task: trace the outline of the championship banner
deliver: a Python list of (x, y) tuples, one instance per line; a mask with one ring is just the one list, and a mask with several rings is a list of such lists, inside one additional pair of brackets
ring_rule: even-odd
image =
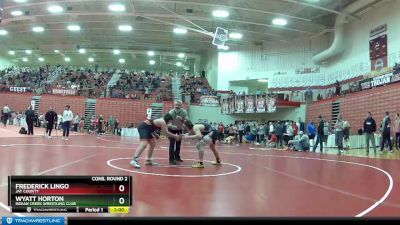
[(266, 96), (267, 107), (267, 111), (268, 113), (272, 113), (276, 111), (276, 105), (277, 97), (275, 96), (268, 96), (267, 98)]
[(77, 93), (78, 92), (74, 89), (65, 89), (53, 88), (52, 90), (52, 94), (70, 95), (76, 95)]
[(232, 114), (236, 112), (235, 103), (235, 99), (234, 97), (230, 97), (228, 100), (229, 108), (229, 114)]
[(371, 40), (370, 41), (370, 52), (371, 68), (371, 72), (375, 73), (378, 72), (385, 70), (388, 66), (388, 62), (387, 53), (388, 50), (387, 45), (387, 35), (385, 34)]
[(16, 92), (20, 93), (23, 92), (27, 92), (27, 89), (29, 89), (29, 87), (9, 87), (9, 91), (12, 92)]
[(218, 97), (216, 96), (201, 96), (200, 99), (200, 105), (203, 106), (207, 106), (216, 107), (220, 106), (219, 104)]
[(264, 112), (266, 111), (265, 106), (265, 101), (266, 103), (265, 98), (266, 100), (265, 96), (259, 95), (257, 95), (256, 98), (256, 103), (257, 109), (256, 109), (258, 113)]
[(223, 99), (223, 101), (221, 109), (221, 113), (224, 114), (229, 114), (229, 108), (228, 99)]
[(245, 99), (246, 103), (245, 101), (246, 111), (244, 112), (249, 113), (255, 113), (254, 100), (254, 96), (250, 95), (249, 96), (245, 96)]
[(236, 107), (236, 113), (244, 113), (245, 107), (245, 103), (244, 96), (236, 96), (236, 100), (235, 101), (236, 105), (235, 109)]

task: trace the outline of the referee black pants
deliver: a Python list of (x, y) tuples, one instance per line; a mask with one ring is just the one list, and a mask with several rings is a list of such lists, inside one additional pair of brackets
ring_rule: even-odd
[[(170, 163), (172, 161), (179, 160), (181, 159), (180, 154), (181, 141), (178, 141), (174, 138), (169, 138), (170, 143), (169, 148), (169, 159)], [(179, 135), (182, 134), (182, 130), (175, 130), (169, 129), (169, 132)]]

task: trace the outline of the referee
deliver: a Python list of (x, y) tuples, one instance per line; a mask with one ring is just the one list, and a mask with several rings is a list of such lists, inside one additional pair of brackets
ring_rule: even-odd
[[(183, 102), (179, 101), (174, 101), (174, 107), (176, 107), (169, 112), (169, 113), (173, 118), (173, 122), (168, 125), (168, 129), (171, 133), (179, 135), (182, 134), (182, 126), (184, 121), (189, 119), (188, 118), (187, 112), (186, 110), (181, 108)], [(183, 162), (183, 161), (180, 156), (180, 154), (181, 140), (178, 141), (174, 138), (169, 138), (170, 142), (169, 149), (169, 163), (172, 165), (176, 165), (178, 161), (179, 162)]]

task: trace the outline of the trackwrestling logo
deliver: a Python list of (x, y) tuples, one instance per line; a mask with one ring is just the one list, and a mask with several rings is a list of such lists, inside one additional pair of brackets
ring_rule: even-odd
[(50, 224), (53, 225), (64, 225), (64, 217), (2, 217), (2, 223), (3, 225), (7, 224), (18, 225), (22, 224), (25, 225), (33, 225), (37, 224), (46, 225)]

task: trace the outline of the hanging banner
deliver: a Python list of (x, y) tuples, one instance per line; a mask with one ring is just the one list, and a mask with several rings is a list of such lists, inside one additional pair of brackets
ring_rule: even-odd
[(221, 114), (248, 113), (266, 113), (264, 112), (271, 113), (276, 112), (277, 108), (277, 95), (252, 95), (246, 96), (240, 95), (236, 95), (222, 100), (221, 109)]
[(223, 101), (221, 109), (221, 113), (224, 114), (229, 114), (229, 105), (228, 100), (230, 99), (223, 99)]
[(245, 96), (245, 101), (246, 111), (244, 112), (249, 113), (255, 113), (254, 100), (254, 96), (250, 95), (249, 96)]
[(235, 103), (235, 97), (231, 96), (233, 97), (229, 97), (228, 99), (229, 105), (229, 114), (232, 114), (236, 112)]
[(244, 96), (234, 96), (236, 97), (235, 101), (236, 105), (235, 109), (236, 107), (236, 113), (244, 113), (245, 107), (245, 103)]
[(266, 96), (258, 95), (256, 97), (256, 103), (257, 107), (256, 111), (260, 113), (264, 112), (266, 111), (265, 106), (265, 102), (266, 102), (265, 100)]
[(388, 51), (387, 40), (387, 36), (388, 35), (384, 34), (382, 35), (369, 41), (370, 49), (371, 70), (372, 73), (378, 73), (387, 69), (388, 65), (387, 53)]
[(275, 96), (269, 96), (265, 99), (267, 99), (267, 111), (268, 113), (272, 113), (276, 111), (276, 107), (277, 97)]

